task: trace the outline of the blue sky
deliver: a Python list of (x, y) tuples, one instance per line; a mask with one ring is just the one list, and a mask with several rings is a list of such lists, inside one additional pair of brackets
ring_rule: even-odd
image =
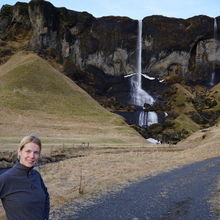
[[(211, 17), (215, 17), (220, 16), (220, 0), (51, 0), (50, 2), (57, 7), (65, 7), (72, 10), (79, 11), (86, 11), (97, 17), (113, 15), (116, 16), (127, 16), (134, 19), (141, 19), (147, 16), (154, 15), (162, 15), (170, 17), (183, 18), (187, 18), (192, 17), (198, 15), (206, 15)], [(0, 0), (0, 9), (3, 4), (8, 4), (13, 5), (18, 1), (14, 0)], [(28, 2), (30, 1), (24, 0), (19, 0), (22, 2)]]

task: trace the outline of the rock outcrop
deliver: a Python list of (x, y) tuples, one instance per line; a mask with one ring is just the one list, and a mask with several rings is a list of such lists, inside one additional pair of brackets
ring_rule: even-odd
[[(22, 28), (28, 30), (32, 33), (29, 43), (29, 48), (39, 52), (55, 56), (60, 62), (71, 62), (73, 66), (80, 71), (101, 72), (104, 74), (116, 76), (121, 75), (127, 75), (136, 72), (136, 51), (137, 29), (137, 21), (126, 17), (108, 17), (96, 18), (85, 12), (78, 12), (69, 10), (65, 8), (56, 8), (50, 3), (46, 1), (36, 1), (32, 0), (29, 4), (23, 3), (17, 3), (12, 7), (5, 5), (1, 10), (0, 31), (1, 35), (7, 31), (7, 37), (9, 36), (14, 26), (22, 25)], [(216, 54), (220, 53), (219, 46), (215, 45), (216, 41), (214, 38), (214, 19), (206, 16), (197, 16), (185, 20), (160, 16), (151, 16), (143, 18), (143, 71), (151, 76), (162, 79), (172, 73), (179, 74), (182, 78), (191, 79), (205, 73), (197, 72), (194, 74), (195, 69), (199, 69), (201, 64), (205, 62), (209, 64), (215, 60), (219, 66), (220, 63), (219, 58), (213, 56), (215, 46)], [(220, 18), (216, 18), (218, 22)]]

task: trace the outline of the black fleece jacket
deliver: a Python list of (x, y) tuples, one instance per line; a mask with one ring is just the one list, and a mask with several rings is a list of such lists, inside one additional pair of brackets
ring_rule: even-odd
[(8, 220), (49, 220), (49, 195), (39, 172), (31, 168), (25, 166), (17, 162), (12, 168), (0, 175), (0, 197)]

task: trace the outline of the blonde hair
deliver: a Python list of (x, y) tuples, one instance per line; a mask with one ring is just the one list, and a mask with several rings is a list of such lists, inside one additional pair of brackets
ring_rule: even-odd
[(41, 152), (41, 141), (38, 137), (31, 135), (28, 136), (26, 136), (21, 139), (23, 140), (21, 140), (18, 148), (18, 152), (19, 152), (23, 149), (25, 144), (30, 143), (34, 143), (38, 145), (40, 149)]

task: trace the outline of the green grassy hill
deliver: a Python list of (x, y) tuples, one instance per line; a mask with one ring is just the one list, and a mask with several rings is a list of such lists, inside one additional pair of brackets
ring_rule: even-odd
[[(41, 110), (49, 113), (53, 113), (73, 117), (81, 117), (85, 116), (90, 117), (94, 117), (94, 120), (107, 119), (112, 115), (106, 111), (85, 93), (76, 86), (72, 82), (68, 82), (68, 79), (53, 68), (45, 61), (33, 54), (25, 55), (20, 53), (12, 58), (12, 60), (4, 65), (4, 72), (1, 72), (0, 77), (1, 82), (0, 87), (0, 105), (11, 109), (30, 110)], [(17, 60), (17, 56), (21, 56), (21, 59)]]
[[(165, 118), (165, 123), (166, 127), (163, 131), (158, 134), (160, 137), (161, 133), (162, 133), (165, 138), (172, 143), (176, 143), (181, 140), (191, 135), (198, 130), (210, 127), (217, 123), (219, 121), (220, 111), (220, 102), (219, 89), (220, 85), (218, 84), (210, 90), (202, 85), (190, 85), (175, 83), (165, 90), (164, 95), (164, 99), (167, 100), (169, 110), (168, 113), (169, 117)], [(156, 140), (160, 138), (155, 137)]]
[(65, 142), (72, 143), (77, 142), (88, 142), (101, 145), (106, 144), (136, 144), (140, 145), (144, 140), (139, 134), (127, 125), (121, 117), (109, 112), (101, 106), (84, 91), (75, 84), (75, 83), (52, 67), (49, 63), (38, 56), (32, 53), (19, 52), (13, 56), (8, 62), (0, 66), (0, 139), (0, 143), (10, 143), (10, 137), (14, 137), (26, 135), (32, 133), (42, 136), (48, 141), (48, 138), (52, 137), (49, 142), (55, 137), (60, 139), (55, 141), (60, 143)]

